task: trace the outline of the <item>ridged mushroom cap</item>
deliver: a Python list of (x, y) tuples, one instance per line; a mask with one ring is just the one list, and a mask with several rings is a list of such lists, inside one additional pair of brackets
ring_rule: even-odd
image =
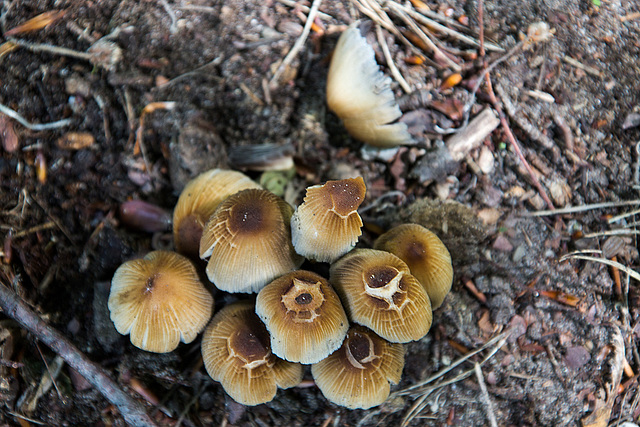
[(190, 343), (205, 326), (211, 317), (212, 312), (213, 298), (200, 281), (196, 269), (190, 260), (176, 253), (164, 251), (153, 251), (143, 258), (126, 262), (117, 269), (112, 280), (111, 289), (108, 304), (112, 320), (118, 332), (124, 335), (130, 334), (130, 340), (134, 346), (147, 351), (161, 353), (172, 351), (178, 346), (179, 342)]
[(285, 361), (276, 357), (271, 351), (269, 336), (265, 327), (255, 313), (253, 304), (247, 301), (243, 301), (226, 306), (216, 314), (206, 329), (202, 341), (202, 354), (205, 367), (212, 379), (221, 383), (224, 389), (235, 401), (244, 405), (256, 405), (272, 401), (278, 388), (289, 388), (301, 383), (303, 372), (302, 365)]
[(331, 266), (330, 281), (340, 296), (350, 320), (369, 328), (388, 341), (402, 343), (421, 339), (429, 331), (432, 321), (432, 312), (429, 298), (421, 284), (411, 274), (406, 264), (396, 256), (387, 252), (370, 249), (356, 249), (343, 257)]
[(441, 305), (452, 286), (453, 270), (450, 254), (443, 242), (433, 233), (421, 225), (415, 224), (404, 224), (393, 228), (380, 236), (374, 244), (374, 248), (392, 253), (404, 261), (410, 269), (411, 273), (424, 287), (431, 300), (432, 309), (436, 309)]
[(360, 408), (365, 409), (382, 404), (389, 397), (390, 387), (389, 382), (395, 384), (399, 383), (404, 365), (404, 349), (402, 344), (389, 343), (370, 330), (361, 326), (356, 325), (351, 327), (341, 348), (325, 359), (312, 366), (312, 375), (317, 385), (327, 399), (336, 404), (352, 409)]
[(351, 136), (373, 146), (382, 147), (390, 147), (405, 144), (416, 144), (404, 123), (393, 123), (402, 113), (390, 88), (391, 79), (383, 74), (376, 63), (374, 50), (362, 35), (355, 22), (340, 37), (334, 51), (327, 79), (327, 102), (330, 109), (343, 120), (345, 127)]
[(199, 175), (187, 183), (180, 195), (173, 212), (173, 235), (176, 251), (197, 260), (199, 253), (199, 246), (204, 226), (221, 202), (231, 195), (245, 189), (261, 187), (245, 175), (237, 171), (217, 169), (213, 169)]
[(200, 258), (210, 257), (206, 271), (209, 278), (219, 289), (230, 292), (257, 292), (272, 280), (299, 267), (305, 259), (294, 252), (291, 242), (290, 220), (293, 208), (284, 201), (267, 190), (255, 189), (247, 189), (228, 197), (218, 208), (205, 227), (200, 245)]
[(289, 361), (310, 364), (318, 362), (340, 347), (349, 327), (348, 319), (339, 298), (327, 280), (315, 273), (302, 270), (297, 270), (274, 280), (259, 292), (256, 302), (256, 312), (265, 324), (271, 336), (271, 347), (274, 354)]
[(362, 221), (357, 211), (358, 207), (364, 200), (366, 192), (366, 186), (361, 176), (357, 178), (334, 181), (329, 181), (322, 185), (318, 185), (307, 188), (306, 195), (303, 202), (297, 209), (291, 219), (291, 228), (293, 245), (297, 253), (307, 258), (323, 262), (332, 262), (352, 249), (356, 244), (361, 233)]

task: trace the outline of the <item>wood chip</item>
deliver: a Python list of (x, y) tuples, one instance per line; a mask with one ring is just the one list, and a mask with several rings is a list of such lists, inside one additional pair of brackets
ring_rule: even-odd
[(88, 133), (78, 132), (69, 132), (64, 135), (56, 141), (57, 146), (61, 149), (66, 150), (78, 150), (86, 148), (92, 145), (96, 141), (92, 134)]

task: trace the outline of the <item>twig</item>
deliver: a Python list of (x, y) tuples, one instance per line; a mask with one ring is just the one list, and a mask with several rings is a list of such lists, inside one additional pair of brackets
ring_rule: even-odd
[(284, 71), (294, 59), (302, 48), (308, 36), (322, 0), (313, 0), (313, 2), (310, 10), (302, 33), (295, 43), (278, 68), (269, 83), (270, 87), (277, 84), (278, 80)]
[(177, 24), (177, 18), (174, 11), (173, 10), (166, 0), (160, 0), (160, 2), (163, 7), (169, 16), (171, 20), (170, 31), (173, 35), (174, 34), (178, 31)]
[(489, 395), (483, 376), (480, 365), (476, 362), (474, 366), (475, 371), (481, 391), (484, 405), (485, 404), (487, 412), (487, 416), (489, 419), (491, 427), (498, 427), (497, 421), (495, 415), (492, 402)]
[(573, 58), (566, 55), (562, 58), (566, 63), (580, 69), (581, 69), (587, 73), (597, 77), (603, 77), (603, 72), (593, 67), (588, 66), (583, 64), (577, 60)]
[(5, 314), (19, 323), (60, 356), (74, 369), (102, 393), (107, 400), (117, 407), (127, 423), (137, 426), (157, 426), (146, 413), (144, 407), (125, 393), (106, 373), (101, 367), (93, 362), (76, 348), (70, 341), (56, 330), (42, 321), (40, 317), (24, 303), (16, 293), (3, 283), (0, 283), (0, 306)]
[(634, 270), (616, 261), (609, 260), (604, 258), (600, 258), (588, 256), (580, 255), (574, 253), (570, 253), (565, 255), (559, 259), (559, 263), (565, 261), (569, 259), (578, 259), (595, 262), (608, 265), (609, 266), (617, 268), (621, 270), (627, 274), (631, 277), (640, 282), (640, 274)]
[[(289, 0), (277, 0), (278, 2), (287, 6), (295, 8), (299, 8), (301, 11), (306, 12), (308, 13), (310, 9), (309, 7), (301, 4), (297, 1)], [(325, 20), (333, 19), (334, 18), (330, 15), (319, 11), (318, 13), (318, 17)]]
[(51, 45), (47, 44), (33, 43), (29, 42), (19, 39), (10, 38), (10, 41), (33, 52), (45, 52), (63, 56), (67, 56), (82, 60), (91, 61), (93, 55), (89, 53), (85, 52), (76, 51), (68, 48)]
[(634, 216), (635, 215), (640, 214), (640, 209), (636, 209), (636, 210), (615, 216), (611, 218), (607, 221), (609, 225), (610, 224), (617, 222), (630, 216)]
[(390, 52), (383, 35), (382, 30), (380, 25), (376, 25), (376, 32), (379, 43), (382, 49), (388, 66), (392, 74), (396, 80), (407, 94), (412, 93), (412, 89), (403, 77), (398, 69), (395, 64), (391, 56)]
[(71, 119), (65, 119), (49, 123), (41, 124), (32, 124), (30, 123), (18, 113), (10, 108), (0, 103), (0, 112), (12, 118), (17, 121), (22, 125), (30, 130), (39, 131), (58, 128), (66, 126), (71, 123)]
[(536, 217), (543, 216), (556, 215), (576, 213), (599, 209), (615, 207), (629, 206), (640, 205), (640, 200), (633, 201), (609, 202), (598, 203), (589, 205), (563, 208), (552, 210), (542, 210), (540, 211), (527, 213), (526, 216), (531, 216)]

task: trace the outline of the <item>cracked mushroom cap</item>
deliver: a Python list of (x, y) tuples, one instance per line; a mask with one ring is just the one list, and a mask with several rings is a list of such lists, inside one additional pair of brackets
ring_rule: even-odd
[(341, 118), (347, 131), (351, 136), (368, 144), (378, 147), (390, 147), (406, 144), (416, 144), (404, 123), (394, 123), (402, 114), (390, 87), (391, 79), (383, 74), (376, 63), (374, 50), (362, 35), (355, 22), (340, 37), (334, 51), (327, 78), (327, 102), (330, 109)]
[(389, 383), (398, 384), (400, 380), (404, 364), (404, 348), (402, 344), (389, 343), (370, 330), (361, 326), (354, 325), (350, 329), (340, 349), (311, 367), (313, 377), (317, 385), (327, 399), (336, 404), (352, 409), (360, 408), (365, 409), (382, 404), (389, 397), (390, 387)]
[(291, 228), (293, 244), (297, 253), (307, 258), (323, 262), (332, 262), (352, 249), (356, 244), (361, 233), (362, 221), (357, 211), (366, 194), (366, 186), (361, 176), (357, 178), (334, 181), (329, 181), (324, 184), (307, 188), (306, 195), (303, 202), (297, 209), (291, 219)]
[(371, 329), (383, 338), (391, 342), (402, 343), (418, 340), (425, 336), (429, 330), (432, 322), (432, 311), (429, 298), (421, 284), (411, 274), (406, 264), (396, 256), (387, 252), (370, 249), (356, 249), (345, 256), (331, 266), (330, 281), (340, 296), (350, 319), (355, 322)]
[(246, 405), (256, 405), (272, 401), (278, 388), (289, 388), (297, 385), (302, 381), (303, 368), (300, 364), (288, 362), (278, 358), (271, 352), (269, 335), (264, 325), (255, 313), (253, 304), (247, 301), (243, 301), (228, 305), (215, 315), (205, 331), (202, 342), (202, 354), (205, 367), (212, 379), (221, 383), (226, 393), (237, 402)]
[(213, 169), (199, 175), (187, 183), (180, 195), (173, 212), (173, 235), (176, 251), (194, 259), (198, 259), (200, 241), (204, 226), (221, 202), (231, 195), (245, 189), (262, 187), (240, 172), (229, 170)]
[(273, 281), (259, 292), (256, 302), (256, 312), (265, 324), (271, 336), (271, 348), (276, 355), (289, 361), (310, 364), (315, 363), (326, 357), (340, 347), (349, 327), (348, 319), (339, 298), (327, 280), (313, 272), (298, 270), (285, 275)]
[(392, 253), (404, 261), (410, 269), (411, 273), (424, 287), (431, 300), (432, 309), (436, 309), (441, 305), (452, 286), (453, 270), (450, 254), (443, 242), (433, 233), (421, 225), (415, 224), (404, 224), (393, 228), (380, 236), (375, 243), (374, 248)]
[(246, 293), (257, 292), (272, 280), (299, 267), (305, 259), (295, 253), (291, 241), (290, 220), (293, 210), (290, 205), (269, 191), (260, 189), (247, 189), (228, 197), (218, 208), (205, 227), (200, 244), (200, 258), (210, 257), (206, 271), (209, 278), (219, 289), (229, 292), (242, 292)]
[(111, 289), (108, 304), (112, 320), (118, 332), (124, 335), (130, 334), (130, 339), (133, 345), (143, 350), (159, 353), (170, 352), (178, 346), (179, 342), (190, 343), (206, 325), (212, 314), (213, 298), (200, 281), (196, 269), (190, 260), (174, 252), (154, 251), (143, 258), (126, 262), (117, 269), (112, 280)]

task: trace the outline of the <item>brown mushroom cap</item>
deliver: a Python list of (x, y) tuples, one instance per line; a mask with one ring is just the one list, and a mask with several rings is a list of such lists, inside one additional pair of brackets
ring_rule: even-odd
[(198, 258), (200, 241), (204, 226), (221, 202), (231, 195), (245, 189), (261, 187), (245, 175), (237, 171), (217, 169), (213, 169), (199, 175), (187, 183), (180, 196), (174, 209), (173, 218), (173, 234), (176, 251), (194, 259)]
[(411, 274), (406, 264), (396, 256), (387, 252), (370, 249), (356, 249), (343, 257), (331, 266), (330, 281), (340, 296), (350, 319), (371, 329), (386, 340), (393, 342), (407, 342), (420, 339), (426, 335), (430, 328), (432, 320), (432, 312), (429, 298), (421, 284)]
[(278, 388), (289, 388), (301, 383), (303, 372), (302, 365), (285, 361), (278, 358), (271, 352), (268, 332), (255, 313), (253, 304), (244, 300), (227, 306), (216, 314), (205, 331), (202, 342), (202, 354), (205, 367), (211, 378), (221, 383), (224, 389), (235, 401), (244, 405), (256, 405), (272, 401)]
[(293, 209), (284, 201), (267, 190), (247, 189), (228, 197), (218, 208), (205, 227), (200, 246), (200, 258), (211, 257), (206, 270), (209, 278), (219, 289), (231, 292), (257, 292), (273, 279), (299, 267), (305, 259), (294, 252), (291, 242), (290, 220)]
[(360, 408), (365, 409), (382, 404), (388, 397), (390, 390), (389, 382), (396, 384), (400, 381), (404, 363), (404, 348), (402, 344), (393, 344), (386, 341), (367, 328), (355, 325), (351, 327), (341, 348), (325, 359), (312, 366), (312, 375), (317, 385), (327, 399), (336, 404), (352, 409)]
[(292, 241), (297, 253), (311, 259), (323, 262), (331, 262), (343, 255), (354, 247), (361, 233), (362, 221), (357, 211), (366, 194), (366, 186), (361, 176), (357, 178), (334, 181), (329, 181), (322, 185), (313, 186), (308, 188), (303, 202), (298, 208), (291, 219)]
[(178, 346), (180, 340), (185, 343), (191, 342), (206, 325), (212, 314), (213, 298), (200, 281), (196, 269), (190, 260), (176, 253), (164, 251), (154, 251), (143, 258), (126, 262), (117, 269), (113, 277), (108, 304), (112, 319), (118, 332), (124, 335), (129, 334), (133, 345), (147, 351), (161, 353), (172, 351)]
[(404, 224), (393, 228), (380, 236), (375, 243), (374, 248), (392, 253), (404, 261), (408, 266), (412, 275), (416, 277), (424, 287), (431, 300), (432, 309), (438, 308), (452, 287), (453, 271), (450, 253), (440, 239), (433, 233), (421, 225), (415, 224)]
[(256, 312), (265, 324), (271, 336), (271, 347), (274, 354), (286, 360), (308, 364), (316, 363), (340, 347), (349, 327), (348, 320), (339, 298), (327, 280), (313, 272), (298, 270), (285, 275), (273, 281), (259, 292), (256, 302)]

